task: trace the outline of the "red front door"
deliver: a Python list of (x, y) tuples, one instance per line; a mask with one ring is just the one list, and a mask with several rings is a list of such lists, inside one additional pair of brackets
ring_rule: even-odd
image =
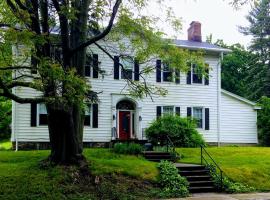
[(121, 140), (125, 140), (130, 139), (131, 127), (131, 112), (129, 111), (119, 111), (119, 139)]

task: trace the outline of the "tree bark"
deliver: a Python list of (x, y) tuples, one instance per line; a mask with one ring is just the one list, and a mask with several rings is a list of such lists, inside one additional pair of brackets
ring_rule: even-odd
[(80, 118), (74, 117), (74, 111), (71, 105), (66, 111), (67, 108), (60, 105), (47, 105), (48, 117), (49, 137), (50, 135), (51, 150), (50, 161), (56, 164), (78, 164), (85, 159), (82, 154), (82, 129), (78, 128), (77, 123), (80, 123)]

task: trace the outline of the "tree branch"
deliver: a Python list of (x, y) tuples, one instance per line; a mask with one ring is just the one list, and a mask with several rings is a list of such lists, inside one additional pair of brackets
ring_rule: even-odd
[(43, 97), (29, 98), (22, 98), (12, 93), (3, 82), (1, 78), (0, 81), (0, 87), (3, 91), (4, 92), (0, 93), (0, 96), (7, 97), (5, 98), (10, 98), (10, 99), (15, 101), (19, 103), (25, 104), (26, 103), (41, 103), (46, 101), (47, 100)]
[(70, 56), (71, 56), (75, 53), (94, 43), (103, 38), (111, 31), (113, 24), (114, 21), (116, 16), (121, 3), (122, 3), (122, 0), (117, 0), (113, 8), (113, 11), (107, 27), (104, 30), (104, 31), (93, 37), (87, 41), (88, 42), (83, 43), (74, 49), (73, 48), (70, 52)]

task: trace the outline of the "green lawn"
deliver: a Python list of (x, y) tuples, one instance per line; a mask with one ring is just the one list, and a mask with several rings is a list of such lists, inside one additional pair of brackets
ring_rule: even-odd
[(101, 183), (98, 187), (81, 183), (76, 177), (76, 173), (66, 173), (71, 170), (64, 167), (60, 167), (45, 169), (39, 168), (39, 162), (48, 156), (49, 151), (0, 151), (0, 199), (68, 199), (110, 199), (110, 195), (116, 195), (122, 199), (145, 199), (153, 194), (148, 193), (153, 187), (150, 182), (155, 180), (158, 173), (156, 167), (156, 163), (148, 162), (141, 157), (118, 155), (111, 152), (107, 149), (85, 149), (85, 155), (90, 162), (90, 168), (93, 174), (101, 177)]
[[(206, 149), (210, 154), (221, 167), (228, 177), (229, 177), (236, 181), (248, 184), (250, 186), (252, 186), (259, 190), (270, 190), (270, 148), (264, 147), (210, 147)], [(195, 163), (200, 163), (200, 148), (178, 148), (177, 151), (184, 157), (180, 162)]]

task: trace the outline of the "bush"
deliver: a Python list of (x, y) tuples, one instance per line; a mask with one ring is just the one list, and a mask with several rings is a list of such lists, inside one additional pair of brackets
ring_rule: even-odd
[(10, 138), (11, 128), (10, 130), (11, 118), (11, 101), (3, 99), (4, 98), (0, 97), (0, 140), (5, 139), (6, 139)]
[[(231, 180), (225, 176), (223, 176), (223, 190), (228, 193), (241, 193), (254, 192), (255, 190), (255, 188), (243, 184), (238, 182), (235, 182)], [(217, 173), (215, 167), (212, 165), (208, 165), (207, 167), (209, 168), (211, 175), (213, 178), (214, 183), (217, 188), (221, 188), (221, 177), (219, 173)]]
[(161, 161), (158, 165), (158, 169), (160, 170), (160, 173), (158, 181), (161, 187), (162, 188), (160, 193), (159, 196), (163, 198), (178, 197), (185, 197), (189, 195), (188, 187), (188, 183), (187, 180), (179, 175), (178, 170), (172, 162), (165, 161)]
[(261, 145), (266, 146), (270, 146), (270, 98), (264, 97), (262, 97), (259, 102), (259, 107), (260, 105), (262, 109), (258, 111), (258, 131), (259, 141)]
[(127, 154), (136, 155), (140, 154), (143, 150), (142, 146), (140, 144), (132, 143), (116, 143), (113, 148), (113, 150), (115, 153), (122, 154)]
[(197, 147), (201, 145), (204, 145), (205, 143), (202, 137), (198, 132), (195, 127), (195, 123), (192, 119), (182, 118), (178, 116), (169, 115), (165, 115), (165, 116), (159, 118), (151, 123), (151, 124), (146, 130), (146, 134), (148, 139), (155, 145), (157, 145), (160, 141), (161, 145), (165, 145), (167, 140), (166, 135), (168, 135), (173, 142), (175, 146), (182, 147)]

